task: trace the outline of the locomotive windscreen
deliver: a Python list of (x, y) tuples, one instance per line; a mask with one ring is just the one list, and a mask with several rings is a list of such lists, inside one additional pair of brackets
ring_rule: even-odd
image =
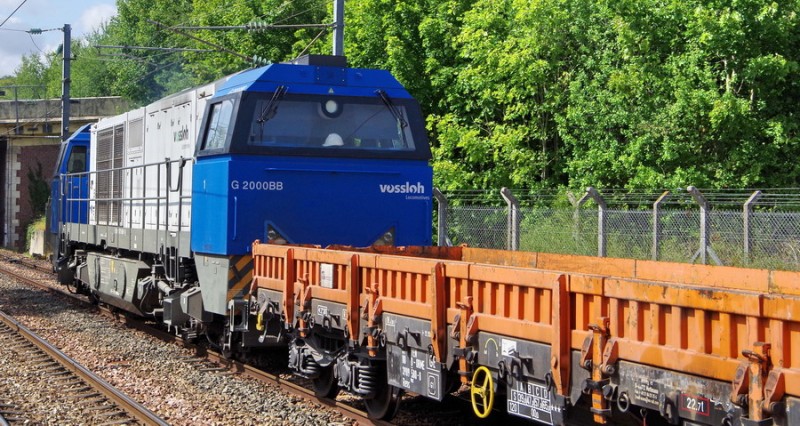
[[(280, 88), (273, 93), (251, 93), (239, 99), (239, 108), (230, 108), (231, 100), (225, 99), (210, 106), (210, 116), (199, 156), (224, 151), (233, 153), (388, 158), (403, 158), (426, 159), (431, 158), (424, 127), (424, 122), (418, 105), (412, 99), (392, 99), (380, 90), (374, 97), (355, 97), (300, 95), (287, 94)], [(228, 118), (235, 123), (233, 132), (229, 132), (224, 122), (233, 109), (235, 117)], [(224, 141), (220, 138), (231, 137)]]
[(261, 113), (269, 107), (270, 100), (258, 100), (256, 104), (248, 140), (250, 146), (273, 146), (318, 147), (350, 149), (373, 149), (414, 150), (414, 138), (405, 118), (408, 114), (403, 106), (394, 107), (394, 111), (382, 103), (344, 102), (340, 100), (284, 100), (274, 107), (274, 113), (265, 117)]

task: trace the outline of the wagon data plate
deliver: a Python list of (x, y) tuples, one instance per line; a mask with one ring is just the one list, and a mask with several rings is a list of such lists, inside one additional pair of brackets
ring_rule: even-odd
[(534, 383), (517, 382), (515, 386), (509, 386), (508, 390), (507, 411), (511, 414), (543, 423), (553, 425), (552, 407), (550, 401), (550, 393), (545, 386)]
[(435, 358), (432, 352), (424, 349), (431, 347), (430, 322), (417, 319), (388, 314), (384, 314), (384, 328), (387, 338), (387, 354), (388, 384), (440, 401), (445, 397), (445, 378), (442, 372), (442, 366)]

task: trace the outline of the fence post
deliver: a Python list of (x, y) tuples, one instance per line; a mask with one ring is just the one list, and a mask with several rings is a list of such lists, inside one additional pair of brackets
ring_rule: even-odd
[(437, 246), (446, 246), (447, 245), (447, 212), (449, 204), (445, 195), (437, 188), (433, 188), (433, 195), (437, 202), (438, 206), (437, 242)]
[(743, 250), (744, 260), (745, 264), (749, 264), (751, 260), (752, 237), (751, 232), (752, 228), (751, 227), (752, 207), (755, 202), (761, 197), (762, 193), (761, 191), (755, 191), (743, 205)]
[(660, 221), (661, 210), (661, 204), (670, 196), (670, 191), (665, 191), (653, 204), (653, 230), (652, 253), (652, 260), (657, 260), (660, 256), (660, 249), (661, 231), (662, 229)]
[(579, 209), (583, 199), (578, 200), (573, 192), (569, 191), (567, 193), (567, 197), (570, 203), (574, 209), (572, 217), (572, 239), (577, 242), (579, 238), (580, 232), (580, 224), (581, 226)]
[(520, 234), (519, 203), (508, 188), (503, 187), (500, 192), (502, 197), (506, 202), (508, 206), (507, 233), (507, 249), (510, 250), (515, 251), (519, 250)]
[(709, 231), (708, 214), (709, 206), (708, 202), (701, 192), (695, 186), (690, 186), (686, 189), (692, 196), (700, 208), (700, 246), (696, 253), (692, 256), (691, 261), (693, 264), (699, 256), (702, 264), (707, 264), (707, 254), (711, 257), (714, 262), (718, 265), (722, 264), (716, 254), (710, 246), (709, 241)]
[(598, 257), (606, 257), (607, 253), (606, 244), (606, 210), (607, 206), (605, 201), (599, 192), (594, 187), (589, 187), (586, 189), (586, 193), (577, 203), (578, 207), (585, 203), (590, 197), (598, 206)]

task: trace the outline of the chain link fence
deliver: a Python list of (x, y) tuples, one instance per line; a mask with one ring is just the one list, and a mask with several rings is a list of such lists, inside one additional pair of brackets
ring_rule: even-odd
[(600, 191), (590, 188), (584, 193), (555, 192), (530, 194), (504, 189), (500, 191), (468, 191), (437, 193), (438, 209), (438, 244), (465, 245), (476, 247), (670, 261), (777, 269), (800, 270), (800, 190), (740, 191), (705, 191), (690, 187), (685, 190), (651, 193)]

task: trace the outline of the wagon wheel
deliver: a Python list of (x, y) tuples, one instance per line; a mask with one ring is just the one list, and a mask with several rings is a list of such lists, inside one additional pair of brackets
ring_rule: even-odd
[(364, 400), (369, 417), (380, 420), (391, 420), (398, 412), (401, 400), (402, 393), (402, 389), (389, 385), (385, 385), (378, 390), (374, 398)]
[(312, 379), (312, 386), (316, 396), (320, 398), (326, 398), (333, 399), (339, 394), (339, 387), (333, 371), (333, 364), (325, 367), (320, 367), (320, 375), (316, 378)]
[(480, 366), (475, 371), (472, 378), (470, 394), (473, 411), (477, 417), (483, 419), (489, 416), (492, 410), (494, 402), (494, 384), (490, 370), (484, 366)]

